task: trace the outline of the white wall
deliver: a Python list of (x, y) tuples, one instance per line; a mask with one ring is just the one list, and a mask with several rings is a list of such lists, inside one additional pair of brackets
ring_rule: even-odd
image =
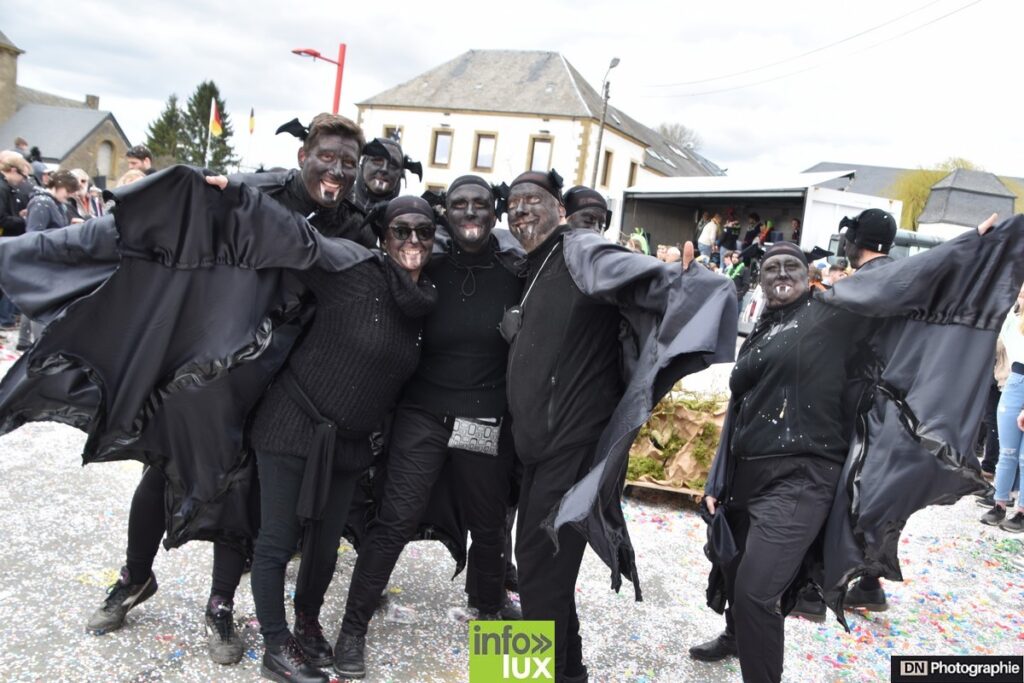
[[(448, 113), (441, 111), (404, 110), (365, 107), (360, 110), (359, 121), (367, 138), (383, 136), (385, 126), (400, 126), (402, 130), (402, 144), (404, 152), (424, 165), (424, 181), (420, 184), (414, 175), (409, 177), (406, 193), (420, 194), (428, 184), (446, 186), (458, 176), (471, 173), (479, 175), (494, 183), (507, 182), (528, 169), (531, 136), (550, 136), (553, 140), (551, 164), (565, 179), (566, 189), (575, 184), (581, 146), (587, 122), (582, 120), (480, 113)], [(645, 148), (606, 126), (601, 150), (612, 151), (612, 166), (608, 186), (602, 185), (600, 172), (596, 189), (614, 201), (616, 212), (620, 207), (620, 197), (627, 184), (631, 162), (638, 163), (637, 182), (658, 175), (642, 167)], [(476, 132), (497, 133), (494, 168), (490, 172), (473, 169)], [(445, 129), (453, 132), (451, 159), (448, 168), (432, 167), (430, 156), (434, 129)], [(598, 125), (591, 123), (587, 162), (582, 184), (590, 185), (596, 149)]]

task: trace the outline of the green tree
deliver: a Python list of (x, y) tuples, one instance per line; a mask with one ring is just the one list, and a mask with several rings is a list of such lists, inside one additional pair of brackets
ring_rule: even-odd
[(963, 158), (952, 157), (930, 168), (920, 168), (902, 173), (885, 194), (903, 202), (903, 208), (901, 216), (901, 225), (907, 230), (916, 230), (918, 218), (923, 211), (933, 186), (955, 169), (982, 170), (978, 166)]
[[(187, 103), (183, 119), (184, 139), (182, 159), (185, 163), (202, 167), (209, 139), (209, 158), (206, 159), (205, 166), (217, 172), (226, 172), (229, 166), (237, 166), (238, 160), (234, 155), (230, 140), (233, 134), (233, 129), (223, 100), (215, 83), (211, 81), (205, 81), (199, 84)], [(211, 100), (215, 98), (223, 132), (221, 136), (211, 137), (209, 128)]]
[(178, 97), (174, 94), (170, 94), (164, 109), (156, 120), (149, 124), (147, 132), (146, 145), (153, 154), (155, 166), (160, 167), (181, 162), (185, 139), (184, 122), (183, 113), (178, 103)]

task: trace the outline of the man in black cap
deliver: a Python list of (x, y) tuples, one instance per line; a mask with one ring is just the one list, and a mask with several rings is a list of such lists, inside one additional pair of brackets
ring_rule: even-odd
[[(846, 256), (854, 269), (862, 272), (894, 261), (888, 254), (894, 242), (897, 231), (896, 222), (892, 215), (882, 209), (867, 209), (853, 219), (845, 218), (839, 223)], [(839, 249), (839, 255), (843, 256), (843, 249)]]
[[(735, 343), (735, 295), (731, 283), (702, 269), (685, 270), (631, 253), (590, 230), (575, 230), (561, 221), (569, 209), (563, 204), (559, 174), (530, 171), (512, 181), (508, 198), (509, 228), (527, 252), (527, 279), (524, 297), (502, 320), (503, 335), (511, 341), (507, 374), (509, 406), (517, 455), (524, 465), (515, 549), (524, 619), (555, 621), (555, 681), (587, 682), (575, 600), (575, 585), (587, 541), (612, 569), (613, 588), (619, 589), (622, 574), (630, 578), (640, 598), (633, 553), (619, 502), (628, 447), (654, 402), (687, 370), (672, 361), (697, 349), (688, 345), (678, 326), (703, 308), (721, 313), (700, 326), (702, 333), (728, 328), (723, 336), (698, 345), (708, 354), (700, 359), (731, 354)], [(588, 203), (584, 210), (602, 207), (590, 190), (568, 192), (570, 207)], [(657, 340), (680, 341), (679, 348), (667, 349)], [(593, 226), (607, 221), (596, 215)], [(574, 494), (580, 494), (581, 502), (569, 501)], [(633, 334), (620, 334), (625, 325)]]
[(604, 196), (592, 189), (584, 186), (576, 186), (565, 192), (564, 199), (566, 221), (570, 228), (591, 230), (602, 234), (609, 226), (611, 219), (611, 213), (608, 209)]

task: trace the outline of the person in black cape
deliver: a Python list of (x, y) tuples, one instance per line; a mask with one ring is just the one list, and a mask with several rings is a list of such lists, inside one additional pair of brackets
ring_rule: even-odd
[(736, 296), (731, 282), (704, 269), (690, 267), (692, 246), (682, 268), (631, 252), (604, 239), (593, 230), (575, 230), (563, 225), (564, 209), (559, 175), (554, 173), (526, 172), (512, 181), (508, 199), (509, 229), (527, 252), (528, 275), (522, 299), (502, 319), (502, 333), (511, 343), (507, 372), (508, 400), (516, 451), (524, 466), (515, 549), (524, 619), (555, 621), (555, 679), (561, 682), (586, 682), (574, 588), (587, 542), (612, 570), (612, 587), (618, 591), (623, 575), (632, 580), (637, 600), (641, 595), (634, 554), (620, 504), (630, 444), (658, 401), (684, 374), (733, 357), (736, 333)]
[[(896, 551), (900, 530), (910, 514), (928, 504), (947, 503), (986, 486), (971, 450), (987, 374), (991, 369), (994, 330), (1024, 276), (1022, 217), (982, 237), (994, 222), (994, 216), (979, 228), (894, 268), (880, 267), (839, 283), (826, 294), (808, 294), (806, 256), (792, 243), (775, 243), (764, 256), (761, 284), (769, 306), (740, 350), (730, 381), (732, 395), (718, 452), (709, 476), (704, 499), (709, 527), (708, 555), (713, 565), (708, 588), (709, 606), (726, 614), (726, 632), (690, 650), (694, 658), (712, 660), (738, 653), (745, 682), (781, 680), (784, 642), (783, 620), (806, 585), (821, 586), (827, 603), (844, 626), (843, 601), (847, 583), (864, 574), (901, 579)], [(860, 397), (844, 396), (836, 387), (870, 376)], [(875, 349), (873, 363), (863, 362), (866, 349)], [(923, 484), (908, 489), (909, 476)]]

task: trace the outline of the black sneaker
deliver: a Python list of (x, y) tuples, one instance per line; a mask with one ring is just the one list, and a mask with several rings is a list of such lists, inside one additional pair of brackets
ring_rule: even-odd
[(506, 593), (504, 605), (495, 612), (485, 612), (481, 610), (476, 599), (472, 596), (467, 596), (467, 605), (469, 608), (478, 611), (478, 620), (495, 621), (522, 620), (522, 612), (520, 607), (513, 603)]
[(330, 683), (330, 677), (312, 665), (308, 660), (301, 647), (294, 637), (290, 636), (283, 646), (266, 646), (261, 667), (261, 675), (265, 678), (282, 683)]
[(334, 670), (341, 678), (360, 679), (365, 678), (365, 636), (353, 636), (340, 631), (334, 650)]
[(235, 630), (233, 614), (233, 603), (219, 596), (215, 596), (210, 599), (206, 610), (205, 617), (209, 656), (214, 663), (225, 665), (237, 664), (242, 658), (244, 651), (242, 640)]
[(787, 616), (792, 617), (800, 617), (816, 623), (823, 623), (826, 618), (826, 605), (817, 592), (813, 591), (802, 591), (798, 596), (796, 603)]
[(701, 661), (710, 662), (719, 661), (730, 656), (736, 656), (738, 654), (734, 635), (726, 631), (709, 641), (689, 648), (689, 654), (691, 658)]
[(1024, 512), (1018, 509), (1012, 516), (1005, 519), (999, 524), (999, 528), (1005, 531), (1013, 533), (1021, 533), (1024, 529)]
[(880, 587), (874, 588), (864, 588), (859, 581), (848, 589), (844, 603), (844, 608), (861, 608), (866, 610), (875, 612), (886, 611), (888, 607), (886, 596), (884, 589)]
[(86, 631), (95, 635), (100, 635), (114, 631), (122, 627), (128, 611), (151, 597), (156, 592), (158, 587), (155, 575), (151, 572), (145, 582), (133, 585), (127, 567), (122, 567), (118, 580), (107, 589), (108, 595), (103, 604), (90, 618), (86, 627)]
[(324, 639), (322, 628), (318, 620), (318, 615), (309, 614), (296, 610), (295, 617), (294, 637), (302, 648), (310, 662), (317, 667), (329, 666), (333, 661), (333, 651), (330, 644)]
[(1006, 510), (1004, 507), (997, 505), (993, 505), (993, 507), (980, 518), (981, 523), (991, 526), (999, 526), (1006, 516)]

